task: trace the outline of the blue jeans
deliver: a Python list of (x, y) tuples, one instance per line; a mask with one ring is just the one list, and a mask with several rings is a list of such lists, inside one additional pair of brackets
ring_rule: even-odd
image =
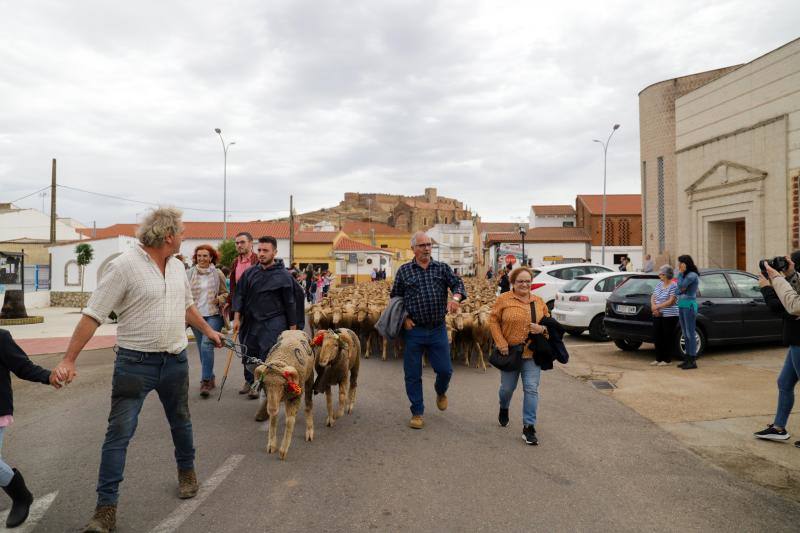
[(501, 371), (501, 380), (499, 394), (500, 408), (504, 409), (508, 409), (520, 375), (522, 376), (523, 390), (524, 394), (523, 403), (523, 425), (535, 425), (536, 421), (538, 404), (538, 388), (540, 381), (541, 369), (533, 359), (524, 359), (521, 368), (515, 371)]
[(151, 390), (156, 390), (170, 426), (178, 469), (193, 469), (195, 454), (191, 420), (188, 405), (188, 366), (186, 350), (176, 355), (163, 352), (141, 352), (118, 347), (112, 383), (111, 411), (109, 415), (107, 432), (103, 443), (97, 489), (98, 496), (97, 505), (116, 505), (118, 498), (118, 486), (122, 482), (128, 445), (136, 430), (139, 414), (146, 397)]
[[(4, 487), (8, 486), (12, 479), (14, 475), (14, 473), (11, 467), (0, 458), (0, 487)], [(0, 452), (2, 449), (3, 440), (6, 427), (0, 427)]]
[(438, 395), (446, 394), (453, 371), (450, 356), (450, 348), (447, 337), (446, 325), (442, 325), (431, 328), (417, 326), (409, 330), (402, 330), (405, 342), (403, 357), (406, 393), (411, 404), (410, 408), (412, 415), (424, 415), (422, 380), (422, 357), (423, 351), (427, 352), (429, 361), (436, 375), (434, 388)]
[[(246, 346), (248, 356), (257, 358), (264, 362), (268, 353), (276, 343), (278, 338), (282, 332), (288, 329), (288, 325), (284, 315), (280, 315), (269, 319), (255, 326), (245, 324), (244, 328), (239, 331), (240, 342)], [(246, 382), (252, 386), (254, 381), (254, 376), (252, 372), (254, 365), (249, 365), (242, 359), (244, 377)]]
[(790, 346), (785, 359), (784, 365), (778, 377), (777, 382), (779, 394), (778, 397), (778, 406), (775, 418), (773, 424), (778, 427), (785, 427), (794, 404), (794, 388), (800, 378), (800, 346)]
[(685, 348), (687, 357), (696, 357), (697, 353), (695, 326), (697, 313), (695, 309), (690, 307), (679, 307), (679, 319), (680, 325), (685, 341)]
[[(214, 364), (215, 346), (198, 328), (191, 327), (197, 344), (202, 369), (201, 374), (201, 380), (207, 381), (214, 378)], [(203, 317), (212, 329), (217, 332), (221, 331), (223, 323), (222, 315), (216, 315)]]

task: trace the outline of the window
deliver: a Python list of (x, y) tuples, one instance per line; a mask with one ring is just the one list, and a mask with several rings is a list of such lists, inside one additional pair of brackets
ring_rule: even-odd
[(605, 245), (614, 245), (614, 220), (606, 217), (606, 226)]
[(663, 157), (657, 157), (657, 206), (658, 228), (658, 248), (660, 254), (664, 252), (666, 246), (665, 241), (666, 237), (665, 228), (665, 189), (664, 164)]
[(64, 284), (67, 286), (81, 286), (81, 273), (80, 268), (76, 260), (70, 260), (65, 264), (64, 279)]
[(575, 225), (574, 221), (563, 221), (562, 226), (563, 227), (575, 227)]
[(758, 284), (758, 280), (756, 277), (735, 273), (730, 273), (729, 276), (731, 281), (736, 288), (741, 298), (751, 298), (755, 299), (759, 298), (763, 298)]
[(562, 288), (560, 292), (567, 293), (576, 293), (581, 291), (590, 281), (590, 279), (580, 278), (569, 282)]
[(384, 249), (388, 248), (388, 244), (380, 244), (380, 248)]
[(464, 235), (463, 240), (463, 241), (465, 245), (470, 243), (470, 236), (468, 235)]
[(606, 292), (610, 293), (625, 280), (627, 276), (615, 276), (609, 277), (601, 281), (596, 284), (595, 289), (598, 292)]
[(733, 297), (733, 294), (727, 280), (723, 273), (701, 275), (697, 295), (706, 298), (729, 298)]
[(614, 271), (611, 269), (606, 267), (600, 266), (588, 266), (584, 267), (587, 271), (587, 273), (602, 273)]

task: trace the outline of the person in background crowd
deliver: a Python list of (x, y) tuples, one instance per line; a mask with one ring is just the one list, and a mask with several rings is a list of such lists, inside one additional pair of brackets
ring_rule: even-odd
[(503, 271), (499, 282), (500, 294), (502, 294), (510, 291), (510, 284), (509, 275), (514, 267), (510, 264), (507, 264)]
[(678, 259), (680, 272), (677, 279), (679, 319), (682, 333), (685, 340), (685, 352), (684, 361), (677, 366), (685, 370), (697, 368), (696, 360), (697, 356), (696, 330), (696, 318), (698, 310), (696, 296), (699, 285), (699, 272), (691, 256), (682, 254)]
[[(396, 274), (390, 297), (402, 297), (408, 317), (404, 320), (403, 335), (405, 341), (403, 360), (406, 392), (409, 400), (412, 417), (408, 425), (413, 429), (422, 429), (424, 425), (424, 408), (422, 382), (422, 352), (426, 351), (431, 366), (436, 374), (435, 386), (438, 409), (444, 411), (448, 405), (447, 392), (452, 372), (450, 349), (445, 322), (446, 313), (455, 313), (466, 296), (466, 291), (463, 283), (447, 264), (432, 260), (431, 256), (432, 242), (428, 235), (419, 230), (411, 239), (411, 247), (414, 253), (414, 259), (400, 267)], [(452, 293), (452, 299), (448, 300), (448, 288)]]
[(490, 267), (487, 271), (486, 275), (486, 279), (488, 280), (492, 280), (494, 276), (494, 272), (492, 268)]
[(651, 308), (653, 317), (654, 337), (657, 356), (655, 361), (650, 364), (654, 366), (666, 366), (672, 362), (672, 353), (675, 348), (675, 332), (679, 319), (679, 312), (677, 304), (677, 286), (673, 280), (674, 274), (673, 267), (664, 264), (659, 271), (660, 282), (654, 288), (651, 297)]
[(312, 303), (313, 297), (314, 277), (313, 267), (310, 263), (306, 268), (305, 273), (305, 284), (306, 300), (310, 303)]
[[(10, 373), (14, 373), (18, 378), (33, 382), (52, 385), (56, 389), (62, 388), (61, 382), (66, 378), (66, 374), (62, 377), (33, 363), (22, 349), (16, 344), (10, 332), (4, 329), (0, 329), (0, 451), (6, 431), (13, 423), (13, 394)], [(11, 528), (19, 526), (28, 518), (30, 507), (35, 499), (28, 489), (21, 473), (15, 468), (10, 467), (6, 462), (0, 459), (0, 486), (3, 490), (12, 500), (12, 505), (6, 520), (6, 527)]]
[(652, 273), (654, 270), (654, 262), (652, 259), (650, 254), (646, 254), (644, 258), (643, 266), (642, 267), (642, 271), (645, 273)]
[(225, 278), (226, 289), (229, 294), (230, 291), (230, 282), (229, 278), (231, 271), (230, 267), (222, 266), (221, 265), (220, 270)]
[[(228, 314), (229, 321), (233, 319), (233, 311), (232, 306), (235, 295), (237, 284), (246, 270), (258, 263), (258, 257), (253, 251), (253, 236), (248, 232), (239, 232), (235, 238), (235, 244), (237, 252), (237, 256), (233, 262), (229, 279), (229, 297), (223, 312)], [(245, 381), (239, 392), (240, 395), (251, 393), (250, 383), (252, 380), (252, 376), (244, 365), (244, 360), (242, 360), (243, 370)], [(248, 382), (248, 375), (250, 375), (250, 379)]]
[(323, 294), (324, 280), (324, 276), (321, 271), (318, 271), (316, 278), (316, 286), (314, 298), (314, 302), (316, 303), (321, 301)]
[(181, 254), (176, 254), (175, 257), (177, 259), (181, 262), (184, 267), (187, 271), (190, 267), (185, 257)]
[[(194, 266), (187, 271), (187, 275), (195, 305), (205, 321), (216, 332), (220, 332), (224, 323), (221, 311), (222, 306), (227, 302), (229, 292), (226, 285), (224, 275), (220, 269), (216, 268), (216, 263), (219, 258), (217, 251), (209, 244), (203, 244), (196, 247), (193, 256)], [(200, 396), (206, 399), (215, 387), (214, 362), (215, 350), (213, 342), (209, 338), (205, 337), (200, 329), (193, 327), (192, 329), (199, 354), (201, 365)]]
[(97, 487), (97, 504), (94, 515), (85, 531), (95, 533), (105, 533), (115, 529), (119, 485), (123, 479), (127, 449), (136, 429), (139, 415), (148, 394), (153, 390), (157, 392), (169, 424), (178, 472), (178, 496), (182, 499), (193, 498), (198, 493), (192, 425), (188, 402), (189, 373), (188, 369), (186, 324), (199, 329), (218, 347), (222, 347), (222, 336), (211, 328), (194, 305), (186, 273), (174, 255), (179, 251), (184, 230), (181, 210), (162, 206), (149, 212), (136, 232), (139, 244), (109, 263), (97, 288), (92, 294), (74, 331), (66, 352), (55, 371), (69, 383), (75, 376), (75, 362), (82, 350), (112, 310), (118, 311), (117, 346), (111, 390), (111, 408), (102, 452)]
[(377, 281), (378, 277), (378, 273), (377, 268), (373, 268), (373, 269), (370, 275), (371, 279), (372, 283), (373, 282)]
[[(282, 331), (289, 329), (296, 329), (297, 324), (294, 281), (281, 259), (277, 259), (277, 240), (271, 236), (265, 236), (258, 239), (258, 265), (245, 271), (237, 285), (237, 292), (233, 300), (234, 319), (233, 326), (234, 334), (239, 333), (240, 342), (246, 346), (248, 355), (263, 361)], [(248, 397), (256, 400), (259, 396), (259, 392), (254, 384), (254, 377), (251, 371), (245, 366), (245, 381), (249, 388)]]
[(619, 271), (623, 272), (628, 271), (629, 261), (630, 260), (626, 257), (628, 256), (623, 256), (620, 261)]
[[(788, 267), (782, 274), (768, 265), (765, 266), (767, 277), (761, 273), (758, 280), (762, 293), (770, 310), (783, 315), (783, 341), (789, 348), (781, 371), (777, 379), (778, 395), (778, 404), (773, 423), (763, 430), (753, 433), (756, 438), (770, 440), (788, 440), (791, 436), (785, 428), (794, 405), (796, 385), (800, 379), (800, 319), (800, 276), (796, 271), (800, 258), (800, 249), (787, 256)], [(800, 448), (800, 439), (793, 446)]]
[[(522, 350), (522, 365), (520, 369), (512, 371), (501, 371), (499, 395), (500, 406), (498, 421), (503, 428), (509, 423), (508, 410), (515, 389), (520, 376), (522, 377), (524, 397), (523, 402), (523, 426), (522, 439), (529, 445), (538, 445), (538, 440), (535, 429), (538, 405), (538, 390), (542, 368), (534, 361), (534, 354), (527, 345), (528, 333), (547, 335), (547, 328), (538, 323), (544, 318), (550, 316), (546, 303), (539, 297), (531, 293), (530, 288), (533, 277), (531, 268), (521, 266), (510, 273), (510, 281), (514, 289), (499, 296), (495, 302), (489, 320), (490, 330), (498, 351), (507, 356), (510, 349)], [(532, 314), (531, 305), (535, 308), (536, 318)]]
[(333, 276), (332, 275), (330, 271), (325, 271), (324, 275), (323, 276), (323, 297), (327, 296), (331, 285)]

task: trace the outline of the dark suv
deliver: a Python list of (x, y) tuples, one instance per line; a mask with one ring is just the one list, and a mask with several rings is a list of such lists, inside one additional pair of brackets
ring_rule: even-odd
[[(768, 309), (759, 289), (757, 276), (749, 273), (730, 269), (701, 270), (697, 297), (698, 313), (696, 324), (697, 354), (701, 355), (709, 345), (780, 341), (782, 337), (782, 318)], [(653, 342), (653, 329), (650, 299), (654, 287), (660, 282), (657, 276), (652, 274), (635, 274), (619, 286), (607, 300), (604, 324), (607, 333), (617, 346), (624, 350), (637, 350), (643, 342)], [(684, 339), (678, 326), (675, 337), (680, 353), (684, 353)]]

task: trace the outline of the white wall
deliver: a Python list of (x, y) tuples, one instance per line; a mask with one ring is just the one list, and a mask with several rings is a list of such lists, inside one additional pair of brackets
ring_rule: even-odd
[(42, 291), (35, 291), (25, 292), (24, 299), (25, 306), (27, 310), (44, 308), (50, 306), (50, 290), (44, 290)]
[[(582, 242), (569, 242), (565, 243), (526, 243), (525, 248), (525, 256), (529, 259), (531, 266), (538, 266), (551, 263), (545, 261), (543, 257), (554, 256), (560, 256), (566, 259), (569, 258), (579, 259), (588, 257), (588, 243)], [(505, 263), (504, 257), (508, 254), (512, 254), (518, 257), (518, 264), (521, 259), (521, 245), (517, 243), (505, 243), (500, 245), (499, 256), (503, 267)], [(496, 247), (492, 245), (489, 252), (490, 265), (497, 269)]]
[[(84, 292), (91, 292), (96, 289), (99, 278), (109, 261), (136, 245), (136, 238), (120, 236), (106, 239), (86, 241), (93, 247), (94, 257), (91, 263), (84, 269)], [(65, 276), (65, 271), (78, 273), (75, 261), (76, 256), (75, 251), (76, 243), (50, 247), (52, 263), (51, 276), (51, 291), (66, 291), (81, 292), (80, 282), (75, 285), (68, 285)], [(72, 280), (79, 281), (77, 276)]]
[[(34, 209), (17, 210), (0, 212), (0, 241), (11, 241), (25, 238), (46, 241), (50, 240), (50, 218), (46, 214)], [(56, 241), (66, 241), (79, 240), (85, 238), (73, 228), (57, 220), (56, 225)]]
[[(363, 275), (370, 274), (376, 267), (379, 271), (382, 267), (386, 272), (387, 278), (393, 277), (393, 258), (392, 254), (362, 252), (357, 254), (361, 259), (357, 265), (354, 263), (348, 263), (349, 252), (336, 252), (336, 275)], [(386, 264), (382, 266), (380, 264), (380, 257), (385, 258)], [(371, 259), (373, 264), (367, 264), (367, 259)]]
[[(643, 262), (643, 246), (605, 246), (606, 258), (605, 265), (611, 267), (618, 267), (620, 263), (613, 263), (614, 254), (626, 254), (632, 263), (634, 270), (641, 270)], [(593, 263), (602, 264), (602, 246), (593, 246), (591, 250), (591, 258)], [(656, 265), (657, 269), (660, 265)]]
[(572, 222), (572, 226), (575, 227), (576, 217), (574, 216), (536, 216), (533, 221), (531, 227), (564, 227), (564, 222)]

